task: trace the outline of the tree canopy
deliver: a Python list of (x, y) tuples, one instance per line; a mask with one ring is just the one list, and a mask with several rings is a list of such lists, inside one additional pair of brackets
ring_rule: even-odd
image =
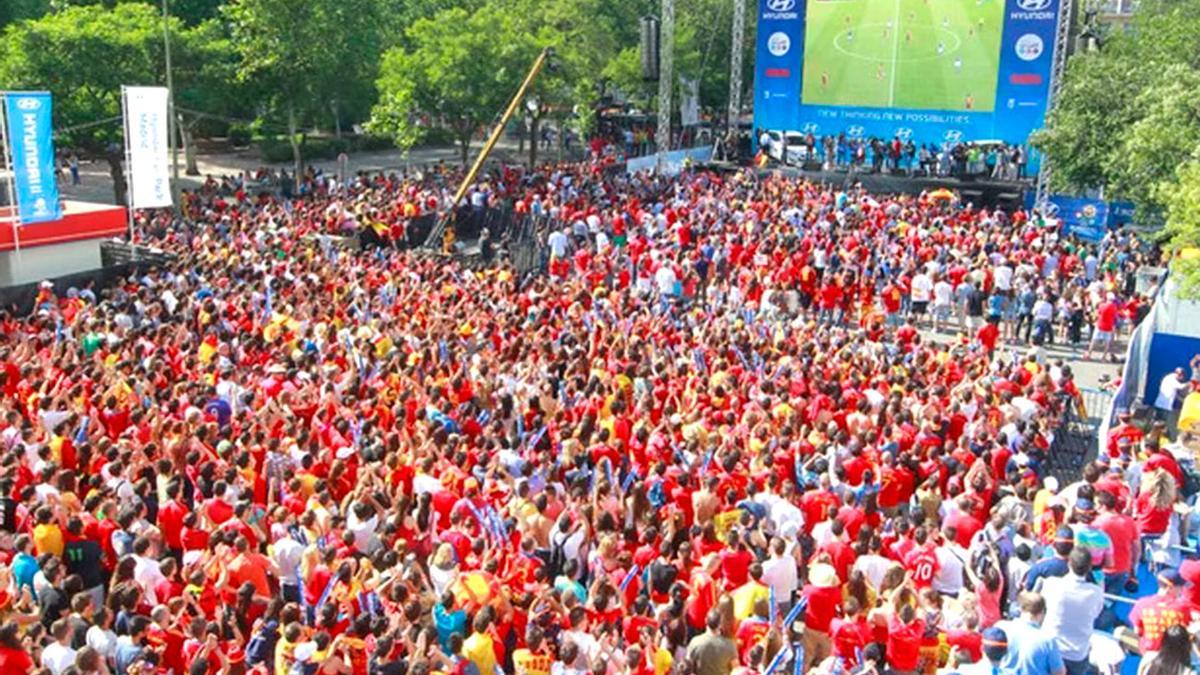
[(1035, 136), (1035, 144), (1051, 159), (1054, 188), (1069, 191), (1103, 189), (1107, 197), (1134, 200), (1143, 217), (1165, 217), (1170, 245), (1175, 249), (1200, 245), (1200, 165), (1200, 101), (1195, 94), (1200, 85), (1200, 0), (1147, 0), (1142, 2), (1129, 30), (1106, 35), (1100, 51), (1073, 55), (1056, 105), (1048, 117), (1047, 128)]
[[(165, 75), (162, 17), (152, 5), (128, 2), (109, 9), (96, 5), (70, 7), (33, 21), (25, 21), (9, 26), (0, 42), (0, 80), (13, 89), (47, 89), (54, 97), (55, 123), (59, 146), (80, 148), (105, 157), (111, 165), (118, 204), (124, 201), (124, 178), (120, 168), (122, 158), (121, 85), (162, 85)], [(212, 27), (186, 28), (180, 20), (172, 18), (167, 25), (181, 66), (175, 73), (177, 90), (182, 99), (204, 99), (215, 95), (215, 90), (224, 87), (221, 74), (212, 72), (220, 62), (222, 46)]]

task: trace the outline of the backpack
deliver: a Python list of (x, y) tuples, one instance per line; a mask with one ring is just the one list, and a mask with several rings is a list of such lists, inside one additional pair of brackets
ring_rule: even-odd
[(1183, 476), (1183, 484), (1179, 487), (1184, 497), (1190, 497), (1200, 492), (1200, 470), (1191, 462), (1182, 462), (1180, 466)]
[(276, 645), (279, 638), (278, 623), (274, 621), (269, 621), (250, 639), (245, 649), (245, 662), (249, 667), (263, 662), (269, 664), (273, 661)]
[(552, 579), (560, 575), (566, 562), (567, 558), (565, 551), (565, 543), (569, 539), (569, 535), (563, 536), (561, 540), (556, 536), (561, 532), (555, 532), (551, 536), (549, 555), (545, 561), (545, 566), (548, 578)]

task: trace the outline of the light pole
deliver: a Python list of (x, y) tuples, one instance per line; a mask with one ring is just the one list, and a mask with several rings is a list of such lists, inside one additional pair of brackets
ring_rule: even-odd
[(178, 144), (176, 140), (177, 130), (175, 111), (172, 67), (169, 31), (169, 0), (162, 0), (162, 25), (164, 45), (166, 76), (166, 85), (168, 89), (168, 127), (169, 141), (172, 153), (172, 201), (178, 208), (179, 204), (179, 177)]

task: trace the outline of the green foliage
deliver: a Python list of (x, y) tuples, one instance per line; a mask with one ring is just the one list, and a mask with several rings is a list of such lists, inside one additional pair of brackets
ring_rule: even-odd
[(362, 119), (373, 100), (372, 86), (382, 39), (381, 0), (240, 0), (220, 8), (232, 34), (232, 46), (239, 58), (236, 72), (241, 81), (255, 87), (268, 107), (267, 114), (281, 124), (310, 125), (322, 120)]
[(12, 23), (23, 20), (39, 18), (51, 9), (49, 0), (3, 0), (0, 4), (0, 30)]
[(511, 13), (490, 5), (474, 12), (459, 8), (445, 10), (432, 17), (418, 20), (409, 29), (406, 37), (412, 47), (396, 46), (384, 54), (378, 86), (380, 96), (372, 114), (371, 131), (391, 136), (400, 148), (410, 147), (420, 139), (421, 131), (417, 126), (416, 113), (439, 117), (453, 131), (462, 148), (464, 163), (470, 138), (492, 120), (516, 90), (540, 49), (533, 36), (517, 29), (517, 22)]
[[(1161, 184), (1158, 198), (1165, 208), (1166, 218), (1165, 237), (1170, 247), (1175, 250), (1200, 247), (1200, 159), (1193, 158), (1179, 165), (1174, 182)], [(1176, 260), (1175, 271), (1181, 280), (1181, 291), (1186, 297), (1200, 298), (1200, 258), (1184, 261)]]
[[(1195, 95), (1200, 82), (1200, 0), (1145, 0), (1140, 7), (1130, 31), (1110, 34), (1100, 52), (1072, 57), (1061, 93), (1043, 131), (1033, 141), (1052, 160), (1055, 189), (1074, 190), (1103, 187), (1109, 197), (1134, 200), (1144, 218), (1155, 212), (1166, 214), (1168, 239), (1171, 247), (1195, 246), (1200, 240), (1200, 223), (1196, 215), (1200, 202), (1200, 102)], [(1200, 292), (1200, 277), (1194, 277), (1187, 286)]]

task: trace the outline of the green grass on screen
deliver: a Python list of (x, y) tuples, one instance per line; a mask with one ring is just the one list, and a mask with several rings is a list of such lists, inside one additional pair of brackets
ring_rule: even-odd
[(1004, 0), (808, 0), (807, 8), (802, 99), (804, 104), (988, 112), (994, 110), (1004, 12)]

